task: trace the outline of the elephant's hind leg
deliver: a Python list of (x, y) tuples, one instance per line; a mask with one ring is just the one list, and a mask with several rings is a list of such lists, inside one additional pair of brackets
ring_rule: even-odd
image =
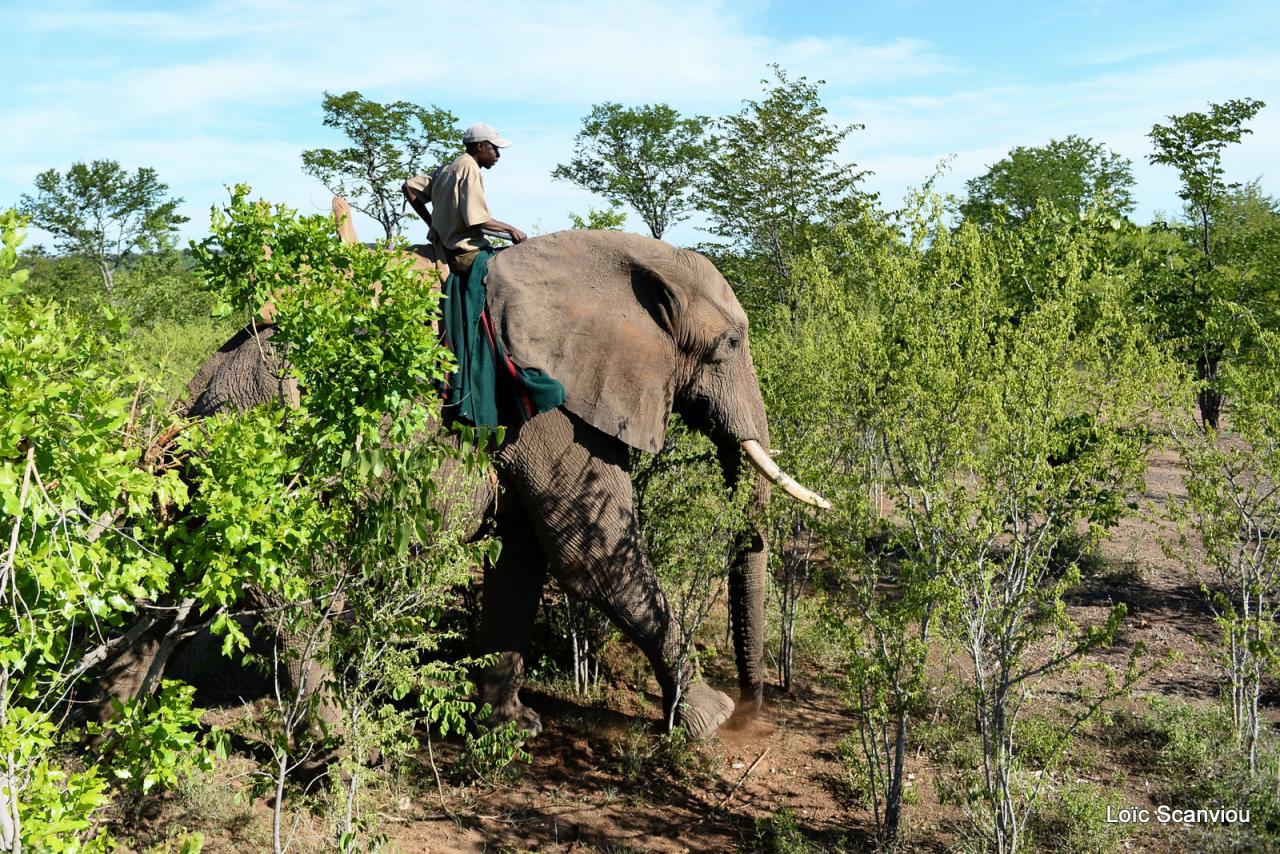
[(479, 675), (481, 699), (493, 709), (493, 717), (500, 721), (513, 721), (535, 736), (541, 731), (541, 722), (537, 713), (521, 704), (517, 695), (522, 682), (533, 624), (546, 576), (547, 561), (531, 528), (525, 520), (512, 517), (500, 517), (498, 531), (503, 546), (498, 561), (485, 566), (481, 624), (481, 640), (484, 652), (497, 654), (497, 660)]
[(639, 647), (652, 664), (664, 697), (664, 714), (669, 721), (672, 707), (681, 699), (679, 719), (694, 737), (707, 736), (732, 713), (733, 703), (722, 693), (675, 671), (683, 638), (642, 545), (643, 539), (634, 506), (626, 445), (558, 409), (541, 414), (523, 426), (518, 436), (499, 453), (499, 464), (515, 488), (556, 578), (566, 591), (597, 606)]

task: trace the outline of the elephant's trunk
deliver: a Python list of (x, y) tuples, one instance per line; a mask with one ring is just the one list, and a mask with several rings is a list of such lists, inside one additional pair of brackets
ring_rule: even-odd
[(765, 678), (764, 647), (766, 624), (764, 608), (768, 559), (768, 542), (762, 518), (767, 485), (762, 478), (757, 478), (756, 499), (753, 503), (752, 525), (740, 535), (729, 577), (729, 595), (731, 623), (740, 690), (740, 701), (751, 706), (753, 711), (758, 710), (762, 702)]
[[(726, 441), (719, 449), (727, 483), (734, 484), (742, 473), (742, 457), (746, 457), (756, 470), (754, 494), (750, 511), (751, 524), (739, 537), (729, 578), (729, 595), (731, 622), (740, 688), (740, 701), (758, 710), (762, 702), (765, 677), (764, 646), (766, 625), (764, 606), (768, 566), (768, 544), (764, 519), (770, 484), (776, 484), (797, 500), (825, 509), (831, 507), (826, 499), (802, 486), (778, 467), (769, 456), (765, 444), (754, 439), (746, 439), (733, 448)], [(759, 430), (764, 442), (768, 442), (767, 427)]]
[(767, 509), (771, 484), (777, 484), (795, 498), (820, 507), (829, 506), (823, 498), (799, 485), (773, 462), (768, 453), (770, 438), (763, 398), (746, 346), (740, 352), (741, 363), (737, 372), (726, 372), (721, 383), (704, 383), (679, 411), (688, 423), (704, 432), (714, 441), (727, 486), (734, 489), (745, 474), (744, 457), (752, 463), (754, 492), (749, 511), (749, 521), (737, 540), (729, 577), (730, 616), (742, 703), (758, 709), (762, 701), (765, 678), (764, 647), (766, 630), (765, 601), (768, 568)]
[[(740, 703), (753, 714), (762, 704), (765, 678), (764, 649), (766, 626), (764, 607), (767, 581), (768, 543), (764, 518), (769, 492), (769, 481), (757, 472), (754, 478), (754, 493), (749, 510), (749, 525), (739, 536), (729, 574), (729, 594), (730, 618), (740, 690)], [(734, 485), (744, 473), (742, 444), (731, 440), (719, 442), (719, 454), (727, 484)], [(767, 427), (761, 437), (767, 444)]]

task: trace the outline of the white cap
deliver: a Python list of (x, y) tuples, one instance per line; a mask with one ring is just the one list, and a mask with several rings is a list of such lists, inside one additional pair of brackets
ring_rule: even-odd
[(468, 127), (463, 136), (464, 145), (481, 142), (490, 142), (498, 148), (505, 148), (511, 145), (510, 141), (502, 138), (493, 126), (481, 122)]

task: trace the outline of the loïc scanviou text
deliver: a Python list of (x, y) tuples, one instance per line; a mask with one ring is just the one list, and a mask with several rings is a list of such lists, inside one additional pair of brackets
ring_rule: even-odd
[(1157, 822), (1163, 824), (1242, 824), (1250, 822), (1250, 809), (1226, 808), (1178, 808), (1160, 804), (1155, 810), (1135, 807), (1115, 808), (1107, 806), (1105, 823), (1132, 824)]

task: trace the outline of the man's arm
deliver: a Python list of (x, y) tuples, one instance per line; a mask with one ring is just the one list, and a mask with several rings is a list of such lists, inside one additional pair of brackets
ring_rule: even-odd
[(487, 221), (479, 224), (479, 228), (484, 231), (491, 231), (509, 234), (513, 243), (521, 243), (527, 239), (527, 235), (522, 231), (507, 223), (493, 219)]
[(429, 176), (418, 176), (407, 181), (402, 184), (402, 193), (412, 208), (427, 225), (431, 227), (431, 217), (425, 203), (430, 196), (426, 195), (430, 180)]
[(520, 243), (527, 239), (527, 235), (522, 231), (507, 223), (494, 219), (484, 198), (483, 181), (479, 167), (472, 162), (471, 168), (464, 169), (460, 175), (457, 189), (460, 214), (467, 227), (508, 234), (513, 243)]

